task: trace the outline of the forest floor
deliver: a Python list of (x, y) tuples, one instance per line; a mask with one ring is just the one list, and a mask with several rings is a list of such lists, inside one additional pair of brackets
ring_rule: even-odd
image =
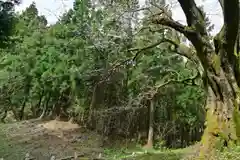
[(73, 156), (75, 153), (80, 154), (86, 157), (95, 157), (103, 152), (102, 145), (101, 136), (93, 132), (90, 132), (76, 124), (73, 124), (69, 122), (56, 121), (56, 120), (45, 122), (33, 120), (29, 121), (26, 121), (9, 124), (1, 124), (0, 129), (0, 157), (9, 160), (22, 160), (24, 156), (28, 153), (36, 159), (43, 160), (49, 160), (51, 156), (56, 156), (57, 158), (61, 158), (69, 156)]
[(0, 124), (0, 158), (4, 158), (4, 160), (23, 160), (26, 154), (30, 154), (30, 157), (33, 157), (37, 160), (50, 160), (50, 157), (54, 155), (58, 159), (64, 158), (76, 154), (86, 157), (85, 160), (101, 156), (106, 157), (103, 159), (126, 159), (151, 160), (161, 159), (164, 160), (178, 160), (182, 158), (191, 149), (168, 151), (158, 151), (154, 150), (146, 152), (139, 148), (135, 148), (132, 150), (125, 150), (119, 149), (122, 147), (117, 148), (104, 146), (103, 141), (103, 137), (95, 132), (90, 131), (75, 124), (69, 122), (57, 121), (56, 120), (43, 122), (35, 120), (25, 121), (12, 123), (8, 124)]

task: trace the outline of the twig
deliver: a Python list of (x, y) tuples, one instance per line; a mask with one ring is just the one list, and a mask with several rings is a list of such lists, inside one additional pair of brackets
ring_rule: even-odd
[(70, 160), (75, 159), (80, 157), (84, 157), (86, 155), (82, 154), (76, 154), (73, 156), (69, 156), (62, 158), (56, 160)]
[(162, 40), (160, 41), (159, 41), (155, 43), (140, 49), (131, 49), (128, 51), (137, 51), (137, 52), (133, 58), (132, 61), (135, 61), (137, 57), (138, 57), (141, 52), (142, 54), (142, 52), (155, 47), (167, 41)]

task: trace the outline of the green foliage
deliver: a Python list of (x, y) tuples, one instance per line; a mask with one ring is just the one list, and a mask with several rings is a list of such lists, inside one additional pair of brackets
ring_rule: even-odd
[[(114, 131), (119, 134), (123, 132), (130, 137), (142, 130), (146, 131), (148, 127), (148, 118), (146, 110), (148, 106), (148, 93), (153, 91), (160, 84), (172, 80), (180, 81), (196, 74), (196, 70), (191, 63), (171, 50), (171, 45), (164, 43), (154, 48), (144, 50), (133, 60), (136, 53), (134, 49), (139, 50), (158, 41), (164, 37), (172, 37), (179, 41), (183, 38), (172, 31), (164, 32), (164, 30), (154, 33), (150, 30), (142, 29), (149, 25), (146, 21), (141, 22), (137, 13), (129, 13), (125, 11), (139, 8), (137, 1), (121, 1), (117, 2), (101, 1), (97, 4), (92, 4), (90, 0), (75, 0), (73, 8), (63, 15), (55, 25), (47, 26), (46, 17), (40, 16), (34, 3), (29, 6), (23, 13), (15, 15), (16, 23), (14, 33), (11, 37), (13, 46), (1, 50), (0, 67), (0, 93), (1, 111), (12, 111), (17, 120), (35, 118), (44, 116), (54, 118), (60, 116), (67, 118), (73, 117), (79, 122), (86, 124), (90, 121), (104, 123), (100, 133), (106, 132), (113, 135)], [(204, 94), (200, 86), (189, 84), (178, 84), (172, 83), (168, 85), (158, 89), (154, 99), (156, 109), (154, 127), (158, 138), (166, 142), (167, 146), (177, 147), (187, 145), (198, 138), (187, 139), (187, 134), (193, 133), (193, 138), (203, 126), (204, 114), (202, 107), (204, 99)], [(92, 110), (101, 115), (92, 116)], [(129, 121), (123, 119), (124, 115)], [(112, 121), (113, 125), (106, 121)], [(147, 118), (142, 118), (143, 114)]]
[(19, 0), (15, 0), (3, 1), (1, 0), (0, 3), (0, 37), (0, 47), (2, 48), (8, 46), (9, 41), (12, 34), (14, 30), (15, 26), (14, 10), (14, 6), (17, 4), (19, 4)]

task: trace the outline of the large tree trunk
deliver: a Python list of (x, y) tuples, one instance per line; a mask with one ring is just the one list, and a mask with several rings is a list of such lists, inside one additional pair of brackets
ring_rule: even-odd
[(219, 77), (213, 79), (209, 78), (210, 83), (208, 84), (208, 88), (206, 88), (208, 93), (206, 108), (207, 112), (206, 117), (206, 127), (203, 134), (201, 142), (200, 159), (213, 159), (216, 155), (216, 151), (224, 148), (222, 147), (228, 147), (228, 146), (237, 142), (239, 138), (239, 132), (240, 126), (238, 126), (239, 122), (238, 118), (239, 116), (239, 102), (237, 92), (235, 89), (233, 82), (229, 84), (229, 79), (227, 79), (225, 75), (228, 75), (228, 73), (224, 73), (223, 69)]
[[(224, 23), (220, 32), (214, 37), (214, 47), (211, 41), (211, 37), (209, 36), (205, 14), (196, 4), (194, 0), (178, 0), (179, 3), (186, 17), (187, 22), (187, 26), (175, 21), (171, 17), (161, 16), (163, 17), (155, 16), (152, 21), (153, 23), (168, 26), (185, 35), (191, 42), (195, 49), (193, 54), (187, 50), (181, 50), (181, 44), (171, 40), (166, 40), (176, 46), (175, 51), (179, 54), (183, 55), (194, 62), (201, 62), (195, 64), (202, 64), (201, 74), (208, 97), (206, 108), (207, 110), (206, 123), (206, 127), (201, 141), (202, 145), (200, 153), (200, 158), (207, 159), (212, 159), (214, 158), (217, 147), (229, 146), (233, 142), (238, 142), (240, 135), (240, 115), (239, 113), (240, 97), (239, 89), (240, 85), (240, 67), (239, 52), (236, 57), (234, 47), (236, 46), (236, 42), (239, 32), (239, 0), (219, 0), (222, 8)], [(162, 14), (166, 11), (162, 10)]]

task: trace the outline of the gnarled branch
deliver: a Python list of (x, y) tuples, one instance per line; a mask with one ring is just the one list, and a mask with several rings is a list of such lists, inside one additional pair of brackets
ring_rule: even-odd
[(188, 26), (189, 26), (196, 29), (201, 35), (207, 35), (206, 25), (204, 20), (204, 16), (202, 12), (197, 6), (194, 0), (178, 0), (179, 4), (180, 2), (181, 7), (183, 10), (185, 14), (187, 20)]
[(155, 47), (165, 42), (161, 40), (162, 41), (159, 41), (150, 45), (139, 49), (140, 48), (131, 49), (128, 51), (137, 51), (135, 55), (132, 60), (135, 61), (136, 59), (139, 55), (141, 53), (147, 50)]
[(185, 34), (185, 26), (178, 22), (168, 18), (164, 17), (160, 17), (160, 18), (156, 16), (155, 16), (152, 21), (153, 23), (158, 24), (159, 24), (170, 27), (176, 30), (177, 31), (181, 32), (181, 33)]
[(172, 83), (180, 83), (188, 85), (196, 85), (194, 81), (198, 78), (200, 78), (200, 75), (198, 71), (197, 74), (191, 77), (181, 80), (170, 80), (164, 83), (160, 84), (154, 87), (158, 90), (159, 88), (160, 90), (160, 88)]
[(172, 18), (168, 17), (162, 17), (159, 13), (158, 15), (154, 15), (154, 17), (152, 19), (152, 23), (157, 24), (161, 24), (161, 25), (169, 27), (185, 35), (186, 37), (189, 33), (190, 34), (195, 32), (186, 26), (178, 22), (173, 20)]
[(171, 50), (175, 53), (185, 57), (190, 60), (194, 62), (195, 63), (200, 63), (197, 57), (193, 51), (193, 50), (186, 46), (187, 45), (179, 44), (173, 40), (166, 38), (162, 38), (161, 40), (148, 46), (141, 48), (136, 48), (128, 50), (130, 51), (138, 51), (135, 54), (135, 55), (132, 60), (135, 61), (138, 56), (143, 52), (149, 49), (156, 47), (161, 44), (164, 43), (169, 43), (173, 45), (174, 45), (174, 50)]
[(208, 62), (207, 58), (203, 55), (209, 54), (205, 49), (204, 51), (204, 46), (206, 43), (208, 35), (205, 22), (204, 20), (204, 16), (202, 12), (196, 5), (194, 1), (195, 0), (179, 0), (179, 2), (186, 16), (187, 20), (188, 26), (185, 26), (178, 22), (173, 20), (171, 17), (166, 16), (162, 15), (161, 11), (160, 14), (156, 15), (152, 18), (152, 22), (156, 24), (160, 24), (166, 26), (167, 26), (183, 34), (191, 41), (195, 48), (197, 52), (198, 56), (201, 60), (201, 62), (205, 65), (203, 66), (208, 66), (207, 62)]

